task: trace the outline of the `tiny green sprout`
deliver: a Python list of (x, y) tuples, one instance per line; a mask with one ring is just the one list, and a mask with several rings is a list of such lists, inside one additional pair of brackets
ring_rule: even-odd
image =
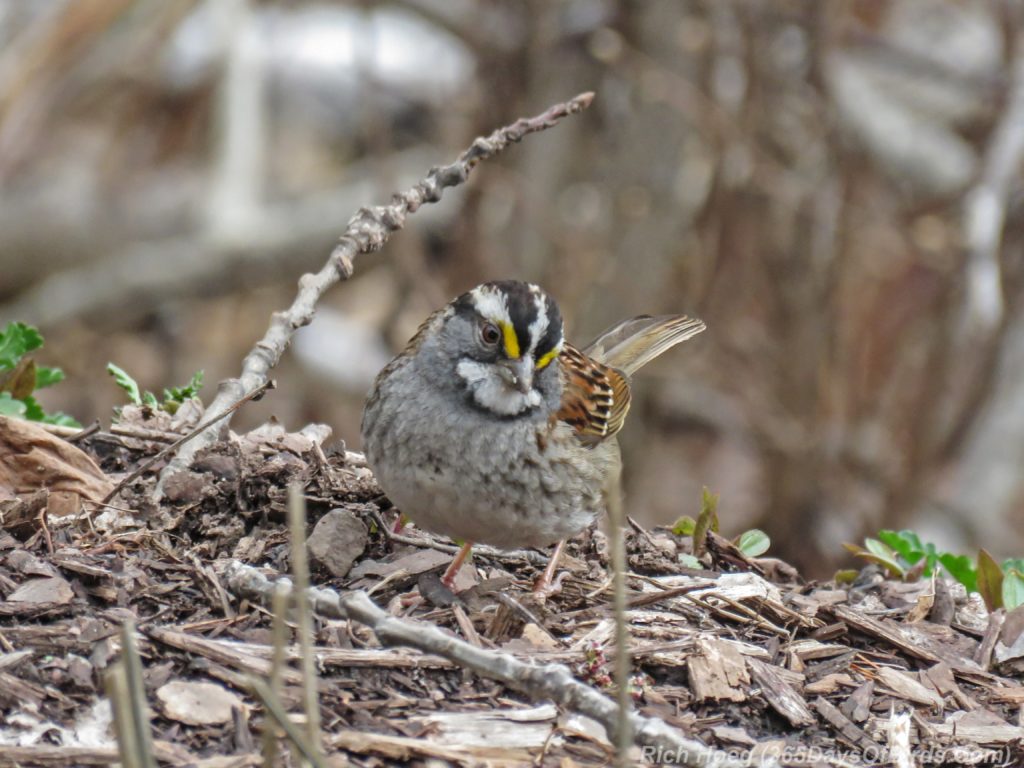
[(190, 399), (197, 397), (203, 383), (204, 374), (201, 370), (194, 373), (188, 384), (178, 387), (164, 388), (162, 401), (150, 391), (142, 391), (135, 379), (123, 369), (110, 361), (106, 370), (113, 378), (117, 386), (126, 393), (131, 404), (156, 410), (162, 410), (173, 415), (183, 403)]
[(63, 371), (58, 368), (39, 366), (29, 353), (43, 347), (43, 338), (35, 327), (11, 321), (0, 334), (0, 415), (20, 417), (27, 420), (63, 426), (76, 427), (81, 426), (75, 419), (60, 412), (48, 414), (34, 396), (34, 392), (61, 382), (65, 377)]
[[(704, 567), (698, 559), (706, 550), (707, 531), (719, 532), (718, 502), (720, 496), (711, 492), (706, 486), (702, 492), (701, 510), (696, 520), (688, 515), (680, 516), (671, 527), (672, 533), (678, 536), (690, 536), (693, 540), (693, 555), (685, 554), (679, 556), (679, 562), (686, 567), (699, 568)], [(746, 557), (760, 557), (770, 548), (770, 539), (767, 534), (758, 529), (751, 529), (744, 532), (732, 542)]]
[(672, 528), (672, 533), (679, 536), (692, 536), (696, 528), (696, 521), (691, 516), (685, 515), (677, 519)]

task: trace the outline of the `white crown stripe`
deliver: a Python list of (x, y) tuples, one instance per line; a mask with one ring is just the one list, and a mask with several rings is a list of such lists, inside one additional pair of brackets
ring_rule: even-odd
[(529, 354), (533, 355), (536, 352), (537, 346), (548, 330), (549, 323), (548, 306), (547, 299), (537, 286), (531, 284), (530, 289), (534, 296), (534, 300), (536, 309), (536, 318), (529, 324), (528, 331), (530, 335)]
[(486, 286), (480, 286), (471, 291), (472, 298), (476, 309), (481, 316), (493, 322), (511, 324), (506, 295), (502, 291)]

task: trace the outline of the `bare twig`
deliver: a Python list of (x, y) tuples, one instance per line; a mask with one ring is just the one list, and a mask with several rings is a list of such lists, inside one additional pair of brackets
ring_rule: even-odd
[[(479, 161), (491, 158), (527, 135), (550, 128), (563, 118), (586, 109), (593, 99), (593, 93), (583, 93), (566, 102), (557, 104), (538, 116), (521, 119), (496, 131), (487, 137), (479, 137), (451, 164), (431, 169), (425, 178), (411, 188), (394, 196), (388, 205), (361, 208), (351, 219), (324, 267), (318, 273), (302, 275), (299, 282), (299, 291), (288, 310), (274, 312), (267, 332), (244, 359), (240, 377), (220, 382), (218, 393), (208, 409), (210, 413), (219, 414), (235, 401), (254, 391), (268, 380), (270, 370), (277, 365), (295, 332), (312, 321), (316, 304), (324, 292), (341, 279), (348, 279), (353, 271), (353, 260), (358, 254), (375, 252), (382, 248), (392, 233), (402, 228), (408, 215), (417, 211), (423, 204), (440, 201), (444, 189), (463, 184)], [(216, 440), (216, 433), (207, 429), (175, 456), (162, 471), (155, 495), (161, 497), (166, 479), (176, 472), (188, 467), (196, 453)]]
[(617, 738), (615, 742), (617, 767), (629, 765), (628, 749), (632, 742), (629, 714), (632, 708), (630, 685), (631, 663), (629, 649), (629, 629), (626, 617), (626, 565), (624, 518), (621, 496), (621, 483), (616, 475), (607, 496), (610, 526), (611, 555), (613, 574), (613, 598), (616, 654), (614, 672), (617, 689), (616, 699), (618, 707)]
[(289, 717), (286, 710), (278, 698), (263, 681), (252, 675), (248, 681), (252, 693), (260, 699), (265, 709), (281, 728), (289, 739), (308, 762), (316, 768), (326, 768), (327, 764), (321, 755), (319, 749), (308, 740), (306, 735)]
[[(308, 600), (295, 600), (301, 661), (303, 702), (306, 718), (306, 733), (310, 748), (319, 754), (320, 734), (320, 718), (315, 659), (313, 651), (313, 626), (312, 613)], [(303, 594), (309, 587), (309, 565), (305, 531), (306, 521), (306, 509), (301, 487), (296, 483), (289, 485), (288, 514), (291, 544), (290, 555), (294, 580), (299, 594)]]
[(993, 132), (992, 139), (984, 158), (981, 179), (966, 196), (964, 210), (964, 228), (968, 249), (967, 272), (966, 317), (968, 324), (989, 332), (1001, 322), (1004, 311), (1004, 303), (999, 252), (1011, 184), (1017, 177), (1024, 154), (1024, 39), (1018, 41), (1005, 111)]
[(142, 679), (142, 665), (135, 642), (135, 624), (129, 620), (123, 624), (121, 632), (122, 659), (108, 671), (106, 682), (108, 696), (112, 702), (120, 758), (125, 768), (156, 768), (151, 734)]
[[(271, 608), (273, 616), (272, 625), (272, 646), (271, 671), (268, 685), (271, 696), (279, 701), (283, 685), (282, 679), (285, 662), (285, 647), (287, 643), (287, 627), (288, 591), (282, 587), (273, 591)], [(278, 728), (268, 718), (264, 725), (262, 754), (264, 765), (275, 765), (277, 750)]]
[[(596, 690), (576, 680), (569, 668), (558, 664), (532, 664), (519, 661), (509, 654), (479, 648), (452, 636), (427, 623), (395, 618), (379, 607), (362, 591), (339, 594), (330, 590), (311, 588), (308, 594), (314, 609), (324, 616), (358, 621), (369, 627), (384, 645), (404, 646), (444, 657), (478, 674), (498, 681), (535, 699), (548, 699), (565, 708), (579, 712), (599, 722), (613, 738), (617, 737), (619, 708), (613, 701)], [(709, 768), (737, 768), (749, 766), (748, 762), (732, 758), (682, 734), (662, 721), (632, 712), (629, 716), (635, 743), (670, 756), (673, 764)], [(237, 596), (267, 602), (276, 587), (258, 570), (233, 560), (227, 567), (225, 576), (230, 588)], [(768, 759), (762, 765), (775, 766), (776, 761)]]
[(107, 504), (117, 496), (121, 490), (140, 476), (159, 461), (171, 454), (181, 446), (186, 444), (234, 412), (244, 404), (254, 399), (258, 399), (266, 390), (274, 388), (275, 384), (272, 380), (267, 380), (230, 405), (220, 413), (202, 423), (193, 430), (165, 448), (138, 467), (126, 477), (102, 500), (101, 504)]

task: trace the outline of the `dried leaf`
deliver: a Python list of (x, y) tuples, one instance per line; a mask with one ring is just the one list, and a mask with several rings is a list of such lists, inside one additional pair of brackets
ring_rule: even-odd
[(984, 549), (980, 549), (978, 557), (978, 589), (989, 611), (995, 610), (1003, 606), (1002, 586), (1003, 580), (1003, 572), (999, 565), (988, 551)]
[(14, 369), (4, 374), (0, 380), (0, 391), (7, 392), (15, 399), (22, 400), (31, 395), (35, 388), (36, 374), (36, 368), (34, 360), (29, 356), (21, 359)]
[(87, 454), (68, 442), (52, 435), (39, 426), (28, 421), (0, 416), (0, 496), (5, 492), (16, 497), (25, 496), (45, 487), (50, 493), (61, 492), (72, 493), (98, 503), (112, 490), (113, 484)]

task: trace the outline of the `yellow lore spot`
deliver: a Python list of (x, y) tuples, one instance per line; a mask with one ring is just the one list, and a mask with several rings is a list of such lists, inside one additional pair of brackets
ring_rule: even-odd
[(503, 333), (505, 352), (510, 359), (518, 359), (521, 353), (517, 336), (513, 326), (509, 323), (501, 322), (500, 326)]
[(560, 350), (558, 346), (556, 346), (538, 359), (535, 366), (537, 370), (542, 370), (548, 366), (558, 355)]

